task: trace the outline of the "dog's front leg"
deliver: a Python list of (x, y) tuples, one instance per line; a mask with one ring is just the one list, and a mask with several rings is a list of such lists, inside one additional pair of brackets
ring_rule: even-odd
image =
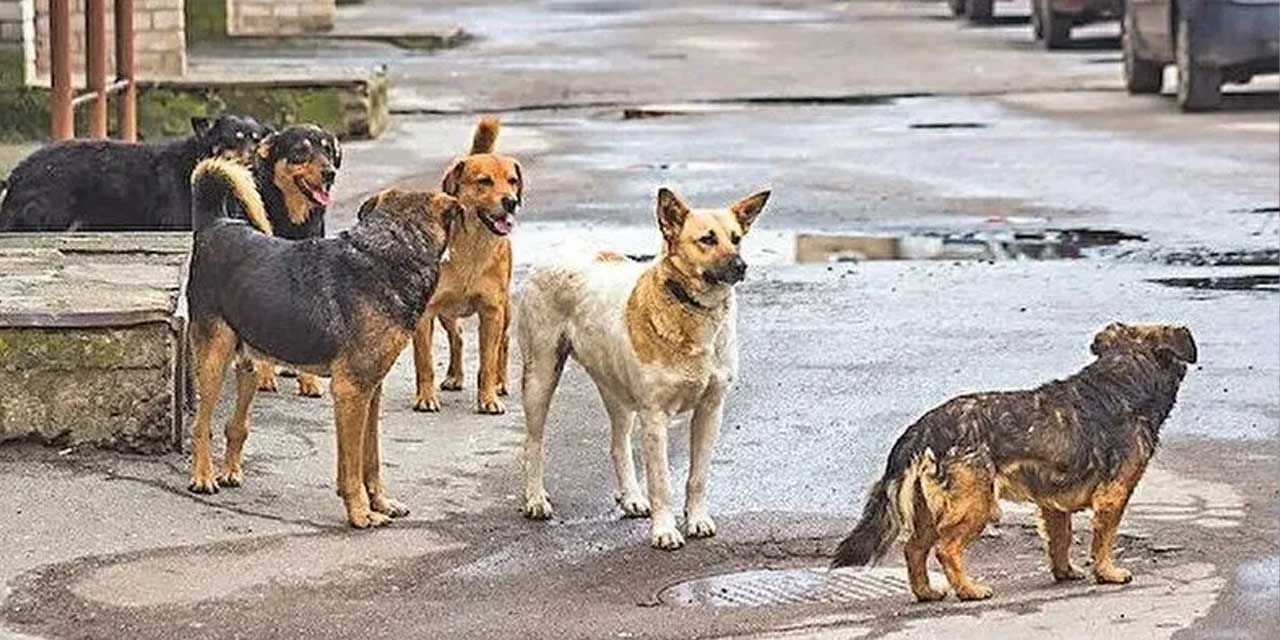
[(416, 381), (416, 392), (413, 410), (421, 412), (436, 412), (441, 411), (434, 379), (433, 344), (432, 346), (435, 315), (429, 311), (420, 318), (414, 333), (412, 341), (413, 345)]
[(355, 528), (365, 528), (386, 525), (390, 520), (389, 516), (371, 510), (368, 492), (365, 485), (365, 432), (368, 426), (368, 416), (374, 395), (356, 380), (336, 372), (331, 382), (331, 392), (333, 397), (337, 440), (337, 492), (343, 501), (350, 525)]
[(668, 461), (668, 441), (667, 434), (671, 415), (659, 410), (646, 410), (641, 415), (643, 430), (643, 449), (645, 460), (648, 493), (651, 505), (651, 546), (661, 549), (672, 550), (680, 548), (684, 543), (683, 537), (678, 530), (675, 516), (672, 511)]
[(715, 523), (710, 516), (706, 504), (706, 493), (712, 456), (722, 420), (724, 390), (717, 385), (708, 390), (695, 410), (690, 423), (690, 467), (686, 487), (685, 528), (687, 535), (693, 538), (702, 538), (714, 536), (716, 531)]
[(505, 414), (505, 404), (498, 398), (497, 387), (500, 378), (498, 373), (500, 344), (504, 334), (505, 318), (505, 306), (499, 305), (492, 307), (482, 308), (479, 313), (480, 317), (480, 369), (478, 379), (478, 398), (477, 411), (482, 414)]

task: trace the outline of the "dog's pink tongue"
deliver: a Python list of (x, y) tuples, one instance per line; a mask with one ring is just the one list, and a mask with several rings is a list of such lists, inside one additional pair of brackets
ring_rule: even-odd
[(331, 203), (332, 199), (331, 195), (327, 189), (319, 188), (311, 188), (310, 192), (316, 203), (327, 208)]
[(509, 214), (495, 220), (493, 224), (496, 231), (504, 235), (510, 233), (515, 225), (515, 218)]

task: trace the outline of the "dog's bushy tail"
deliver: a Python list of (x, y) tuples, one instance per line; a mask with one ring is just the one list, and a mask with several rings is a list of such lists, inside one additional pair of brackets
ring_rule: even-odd
[(192, 230), (199, 231), (218, 219), (229, 217), (227, 212), (228, 200), (234, 198), (252, 225), (270, 236), (273, 230), (253, 177), (247, 168), (236, 162), (219, 158), (210, 158), (199, 163), (192, 174)]
[(496, 141), (500, 131), (501, 125), (499, 119), (493, 116), (485, 116), (479, 122), (474, 133), (472, 145), (470, 152), (471, 155), (489, 153), (493, 153), (496, 148)]
[(853, 530), (838, 546), (831, 567), (864, 566), (876, 563), (885, 555), (896, 540), (909, 538), (914, 532), (915, 505), (922, 483), (931, 481), (936, 465), (932, 451), (919, 442), (914, 429), (910, 429), (898, 440), (890, 454), (884, 475), (871, 488), (860, 519)]

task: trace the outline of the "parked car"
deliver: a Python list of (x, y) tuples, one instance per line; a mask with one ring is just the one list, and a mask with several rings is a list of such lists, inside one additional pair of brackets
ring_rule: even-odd
[(1031, 21), (1034, 34), (1046, 49), (1058, 49), (1066, 47), (1070, 43), (1072, 27), (1096, 22), (1119, 19), (1124, 11), (1124, 0), (1031, 0), (1032, 15)]
[(1222, 83), (1247, 83), (1254, 75), (1280, 72), (1280, 0), (1127, 0), (1123, 34), (1124, 79), (1128, 92), (1135, 94), (1158, 93), (1162, 90), (1164, 65), (1176, 63), (1178, 74), (1177, 103), (1185, 111), (1212, 110), (1220, 105)]

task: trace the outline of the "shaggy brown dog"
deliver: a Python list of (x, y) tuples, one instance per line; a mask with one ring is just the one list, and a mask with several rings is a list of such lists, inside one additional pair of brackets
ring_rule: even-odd
[(478, 378), (477, 412), (484, 414), (502, 414), (506, 408), (499, 397), (507, 394), (507, 362), (512, 266), (511, 242), (507, 237), (515, 224), (514, 215), (522, 202), (523, 182), (521, 167), (514, 159), (493, 152), (500, 127), (496, 118), (483, 118), (477, 127), (469, 155), (455, 162), (446, 173), (442, 186), (444, 192), (458, 198), (467, 213), (450, 241), (450, 258), (441, 264), (440, 283), (414, 336), (413, 344), (417, 386), (414, 410), (432, 412), (441, 410), (435, 382), (432, 346), (433, 322), (437, 317), (449, 337), (450, 357), (447, 375), (439, 388), (446, 390), (461, 390), (463, 376), (463, 345), (458, 319), (475, 314), (479, 315), (480, 368)]
[(992, 590), (970, 579), (964, 569), (964, 549), (999, 513), (996, 497), (1036, 503), (1055, 580), (1072, 580), (1084, 577), (1069, 561), (1072, 512), (1093, 509), (1092, 570), (1098, 583), (1127, 583), (1132, 574), (1116, 565), (1111, 554), (1117, 528), (1128, 501), (1158, 443), (1160, 427), (1172, 409), (1188, 364), (1197, 361), (1197, 347), (1189, 330), (1181, 326), (1112, 324), (1096, 335), (1091, 348), (1097, 359), (1076, 375), (1029, 390), (960, 396), (925, 414), (901, 436), (892, 449), (884, 476), (872, 487), (860, 521), (838, 548), (832, 567), (869, 564), (883, 556), (896, 538), (905, 542), (904, 550), (912, 591), (919, 601), (939, 600), (946, 594), (930, 587), (925, 563), (932, 549), (960, 600), (987, 599)]

